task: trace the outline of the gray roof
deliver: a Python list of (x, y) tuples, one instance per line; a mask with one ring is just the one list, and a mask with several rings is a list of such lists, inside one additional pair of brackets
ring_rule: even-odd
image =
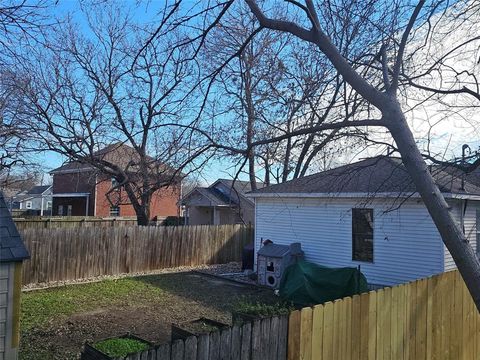
[(29, 254), (18, 232), (10, 213), (9, 212), (2, 193), (0, 191), (0, 262), (10, 262), (21, 261), (29, 258)]
[(259, 249), (258, 254), (260, 256), (275, 257), (279, 258), (285, 256), (290, 250), (290, 246), (286, 245), (282, 245), (271, 243), (266, 245), (265, 245)]
[[(235, 195), (238, 193), (239, 195), (244, 196), (245, 193), (251, 191), (251, 187), (250, 182), (246, 181), (241, 181), (237, 180), (234, 182), (230, 179), (219, 179), (208, 187), (196, 187), (182, 199), (182, 203), (187, 203), (187, 199), (195, 192), (199, 193), (206, 198), (211, 202), (211, 206), (227, 206), (238, 205), (238, 200)], [(220, 183), (233, 190), (230, 191), (231, 194), (226, 194), (218, 190), (215, 186)], [(257, 188), (263, 188), (265, 184), (261, 183), (257, 183)], [(244, 198), (248, 201), (251, 202), (251, 200)]]
[(52, 186), (50, 185), (46, 185), (44, 186), (35, 186), (28, 191), (27, 194), (30, 195), (37, 195), (42, 194)]
[(212, 188), (208, 188), (198, 187), (194, 189), (199, 192), (199, 193), (207, 198), (212, 204), (212, 206), (221, 206), (223, 205), (228, 206), (233, 204), (235, 206), (236, 202), (232, 203), (231, 199), (228, 198), (218, 191)]
[[(212, 186), (217, 183), (220, 182), (224, 184), (229, 188), (233, 188), (238, 192), (242, 194), (249, 192), (252, 190), (250, 181), (244, 181), (236, 180), (235, 182), (231, 179), (218, 179), (215, 183), (210, 186)], [(260, 182), (256, 182), (256, 186), (258, 190), (262, 188), (266, 186), (264, 184)]]
[[(326, 171), (263, 188), (249, 194), (254, 197), (261, 194), (316, 193), (363, 193), (367, 194), (384, 193), (411, 194), (417, 191), (401, 159), (383, 156), (367, 159)], [(466, 176), (465, 186), (462, 190), (462, 174), (458, 171), (449, 171), (446, 167), (432, 166), (430, 170), (441, 192), (472, 195), (480, 195), (480, 176), (474, 179), (474, 175)]]

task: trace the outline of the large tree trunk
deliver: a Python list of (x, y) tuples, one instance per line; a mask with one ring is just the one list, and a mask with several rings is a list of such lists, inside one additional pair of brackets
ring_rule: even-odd
[(149, 218), (145, 212), (141, 211), (136, 211), (137, 219), (137, 225), (142, 226), (148, 226), (150, 221)]
[(127, 183), (124, 188), (137, 216), (137, 225), (142, 226), (148, 226), (150, 223), (150, 209), (151, 195), (144, 192), (140, 198), (138, 199), (135, 192), (132, 188), (131, 184)]
[(480, 262), (462, 230), (452, 216), (449, 210), (449, 206), (440, 191), (428, 169), (427, 165), (424, 160), (418, 148), (414, 138), (399, 104), (396, 99), (391, 98), (391, 104), (387, 105), (388, 110), (383, 112), (384, 117), (388, 122), (388, 127), (396, 143), (404, 164), (414, 183), (418, 192), (420, 195), (447, 248), (450, 252), (470, 292), (479, 312), (480, 310)]

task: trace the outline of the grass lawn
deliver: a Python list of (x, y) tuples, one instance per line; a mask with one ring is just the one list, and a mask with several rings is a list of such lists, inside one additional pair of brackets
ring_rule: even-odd
[(22, 293), (21, 342), (20, 359), (77, 359), (85, 341), (96, 341), (130, 332), (154, 343), (169, 342), (171, 323), (179, 323), (201, 317), (205, 317), (226, 323), (231, 323), (230, 311), (237, 305), (240, 299), (270, 303), (278, 302), (272, 291), (247, 285), (239, 285), (196, 273), (175, 273), (110, 280), (87, 284), (71, 285), (49, 289)]

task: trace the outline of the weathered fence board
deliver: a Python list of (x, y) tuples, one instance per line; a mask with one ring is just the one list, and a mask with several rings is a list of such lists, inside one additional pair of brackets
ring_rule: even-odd
[(293, 312), (289, 315), (288, 360), (373, 359), (420, 359), (424, 360), (437, 359), (478, 359), (480, 348), (480, 315), (458, 271), (453, 271), (391, 288), (383, 289), (334, 301)]
[(20, 231), (32, 258), (24, 263), (23, 284), (84, 279), (104, 275), (142, 272), (174, 267), (222, 263), (241, 260), (243, 246), (252, 241), (253, 232), (251, 228), (240, 225), (223, 225), (217, 226), (141, 227), (137, 226), (125, 227), (77, 227), (49, 229), (21, 229)]
[[(142, 359), (175, 360), (179, 359), (184, 360), (207, 360), (214, 359), (227, 360), (234, 359), (251, 360), (255, 359), (270, 360), (286, 360), (287, 333), (288, 323), (288, 316), (280, 316), (255, 321), (253, 324), (249, 323), (234, 326), (223, 330), (202, 335), (198, 337), (193, 336), (185, 340), (179, 340), (158, 346), (154, 350), (150, 350), (135, 354), (129, 356), (127, 360)], [(153, 353), (157, 354), (153, 357), (148, 357)]]

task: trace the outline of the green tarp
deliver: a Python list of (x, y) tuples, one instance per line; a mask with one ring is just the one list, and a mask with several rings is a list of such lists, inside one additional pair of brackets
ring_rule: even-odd
[(280, 283), (279, 292), (280, 296), (285, 300), (301, 306), (309, 306), (315, 304), (319, 304), (352, 295), (368, 291), (366, 278), (358, 269), (349, 267), (343, 268), (330, 268), (311, 263), (303, 260), (301, 260), (286, 269), (283, 275)]

